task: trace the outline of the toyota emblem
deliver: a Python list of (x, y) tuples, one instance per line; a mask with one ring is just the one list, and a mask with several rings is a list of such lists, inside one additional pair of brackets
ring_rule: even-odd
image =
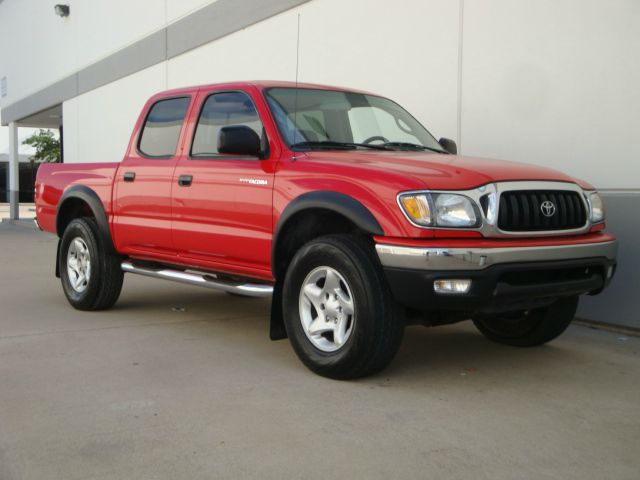
[(553, 202), (549, 201), (543, 201), (540, 206), (542, 213), (545, 217), (551, 217), (555, 214), (556, 210), (556, 207)]

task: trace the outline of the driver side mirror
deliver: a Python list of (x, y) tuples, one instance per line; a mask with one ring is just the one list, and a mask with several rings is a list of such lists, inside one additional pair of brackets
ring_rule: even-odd
[(454, 140), (442, 137), (438, 142), (443, 149), (449, 153), (455, 155), (457, 154), (457, 146)]
[(242, 125), (228, 126), (221, 128), (218, 137), (218, 152), (222, 154), (243, 155), (254, 156), (260, 158), (263, 156), (262, 148), (260, 139), (257, 133), (249, 127)]

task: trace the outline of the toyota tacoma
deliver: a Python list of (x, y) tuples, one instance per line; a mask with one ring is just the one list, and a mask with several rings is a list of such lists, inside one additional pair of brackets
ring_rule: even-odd
[(483, 335), (496, 342), (523, 347), (545, 344), (560, 335), (573, 320), (580, 295), (601, 293), (615, 272), (617, 241), (606, 232), (603, 201), (591, 184), (545, 167), (457, 155), (456, 143), (444, 137), (437, 141), (412, 115), (390, 99), (364, 92), (324, 86), (278, 82), (241, 82), (177, 89), (155, 95), (143, 106), (122, 162), (42, 165), (38, 172), (35, 197), (38, 227), (59, 236), (56, 271), (70, 305), (84, 311), (110, 308), (119, 298), (125, 272), (212, 288), (239, 295), (271, 297), (270, 338), (288, 338), (301, 361), (317, 374), (338, 379), (356, 378), (380, 371), (394, 358), (407, 324), (441, 325), (471, 319)]

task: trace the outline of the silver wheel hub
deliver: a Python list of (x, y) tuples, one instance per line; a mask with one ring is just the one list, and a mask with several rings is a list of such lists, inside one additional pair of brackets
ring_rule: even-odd
[(351, 335), (355, 322), (355, 303), (349, 285), (341, 274), (331, 267), (322, 266), (316, 268), (309, 273), (303, 282), (299, 297), (299, 312), (303, 329), (307, 337), (315, 347), (324, 352), (335, 352), (344, 345)]
[(80, 237), (76, 237), (69, 244), (67, 255), (67, 274), (70, 286), (77, 292), (81, 293), (85, 291), (89, 283), (91, 272), (91, 263), (89, 250), (84, 240)]

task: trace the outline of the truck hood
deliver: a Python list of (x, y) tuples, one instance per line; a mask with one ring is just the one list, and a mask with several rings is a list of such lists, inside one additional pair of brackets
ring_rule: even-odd
[(415, 188), (421, 188), (451, 190), (460, 190), (471, 189), (489, 183), (503, 181), (519, 181), (534, 180), (574, 182), (585, 188), (592, 188), (590, 185), (575, 179), (561, 172), (541, 166), (477, 157), (438, 154), (427, 152), (359, 151), (315, 151), (305, 153), (309, 160), (338, 166), (367, 170), (378, 170), (382, 172), (390, 172), (411, 178), (417, 181)]

